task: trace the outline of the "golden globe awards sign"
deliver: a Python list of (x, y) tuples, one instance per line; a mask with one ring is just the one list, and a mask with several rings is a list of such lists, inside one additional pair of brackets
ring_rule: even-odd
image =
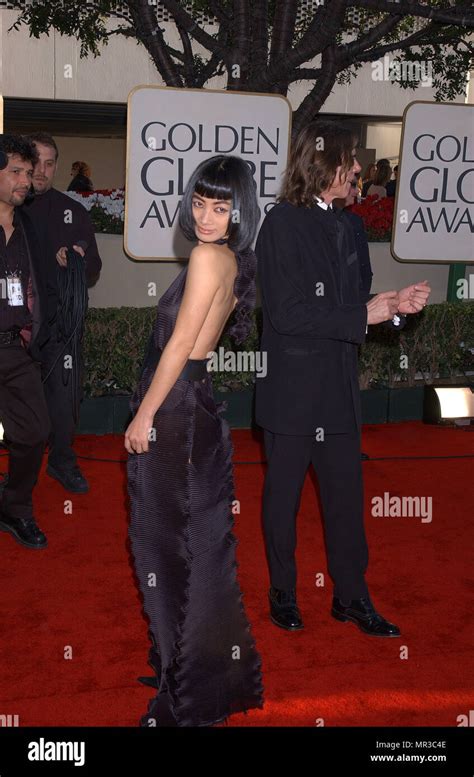
[(178, 216), (181, 199), (190, 176), (200, 162), (217, 154), (237, 155), (246, 160), (253, 174), (262, 218), (275, 203), (282, 174), (287, 164), (290, 135), (291, 108), (289, 102), (281, 96), (216, 90), (182, 89), (153, 86), (139, 86), (130, 93), (128, 101), (127, 162), (124, 248), (134, 259), (173, 259), (189, 255), (192, 245), (180, 234)]
[(474, 213), (474, 105), (435, 103), (416, 101), (407, 106), (403, 119), (402, 142), (392, 238), (392, 253), (399, 261), (434, 262), (474, 262), (474, 237), (473, 233)]

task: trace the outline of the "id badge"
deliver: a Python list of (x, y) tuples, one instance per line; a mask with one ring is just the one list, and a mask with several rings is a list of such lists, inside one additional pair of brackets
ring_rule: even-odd
[(24, 303), (23, 292), (20, 278), (17, 276), (8, 276), (7, 279), (7, 284), (8, 306), (22, 306)]

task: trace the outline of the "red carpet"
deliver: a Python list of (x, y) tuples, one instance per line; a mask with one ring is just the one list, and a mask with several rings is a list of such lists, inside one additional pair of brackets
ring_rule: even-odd
[[(322, 718), (326, 726), (457, 726), (457, 718), (473, 708), (472, 616), (473, 472), (474, 435), (468, 432), (425, 426), (415, 422), (364, 427), (363, 449), (373, 457), (406, 456), (466, 456), (459, 458), (365, 461), (366, 523), (370, 552), (367, 580), (375, 604), (384, 616), (401, 626), (402, 639), (378, 639), (363, 635), (354, 625), (338, 623), (329, 615), (332, 585), (327, 573), (314, 475), (308, 472), (298, 522), (298, 599), (306, 629), (290, 634), (269, 623), (267, 601), (268, 577), (261, 532), (261, 498), (264, 469), (262, 464), (235, 464), (236, 495), (242, 506), (236, 518), (240, 582), (244, 592), (244, 601), (263, 662), (266, 708), (231, 717), (230, 726), (313, 726)], [(136, 726), (154, 691), (136, 682), (138, 676), (152, 674), (147, 664), (148, 637), (128, 552), (125, 465), (80, 459), (79, 464), (92, 485), (89, 495), (71, 496), (42, 471), (34, 496), (37, 521), (48, 537), (49, 549), (39, 552), (20, 547), (11, 536), (1, 532), (0, 714), (20, 715), (19, 726), (59, 725), (98, 726)], [(430, 523), (415, 517), (374, 518), (370, 512), (371, 498), (387, 491), (393, 496), (432, 496), (433, 517)], [(80, 456), (116, 459), (126, 457), (121, 436), (80, 436), (75, 447)], [(235, 462), (256, 462), (264, 458), (260, 440), (244, 429), (234, 431)], [(326, 576), (325, 588), (315, 586), (315, 576), (322, 571)], [(72, 513), (65, 512), (65, 501), (72, 498)], [(2, 458), (0, 469), (5, 471), (7, 459)], [(408, 658), (400, 657), (405, 646)]]

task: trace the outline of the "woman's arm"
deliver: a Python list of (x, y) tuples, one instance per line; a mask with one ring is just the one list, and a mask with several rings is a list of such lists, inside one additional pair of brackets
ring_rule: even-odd
[(125, 446), (129, 452), (146, 452), (148, 448), (148, 435), (155, 415), (179, 376), (193, 349), (200, 331), (221, 283), (222, 271), (216, 247), (209, 245), (199, 245), (194, 248), (190, 256), (185, 288), (173, 333), (163, 351), (150, 386), (144, 397), (132, 422), (126, 431)]

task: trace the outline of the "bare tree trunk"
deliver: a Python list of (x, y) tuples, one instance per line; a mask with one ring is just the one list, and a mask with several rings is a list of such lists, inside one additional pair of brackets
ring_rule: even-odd
[(129, 0), (128, 4), (138, 39), (145, 47), (149, 53), (158, 71), (161, 75), (167, 86), (181, 87), (184, 85), (176, 66), (171, 57), (158, 24), (156, 13), (147, 0)]
[(337, 75), (336, 46), (333, 44), (324, 50), (322, 56), (322, 74), (310, 93), (305, 97), (297, 110), (293, 112), (292, 133), (293, 139), (307, 123), (314, 119), (333, 89)]

